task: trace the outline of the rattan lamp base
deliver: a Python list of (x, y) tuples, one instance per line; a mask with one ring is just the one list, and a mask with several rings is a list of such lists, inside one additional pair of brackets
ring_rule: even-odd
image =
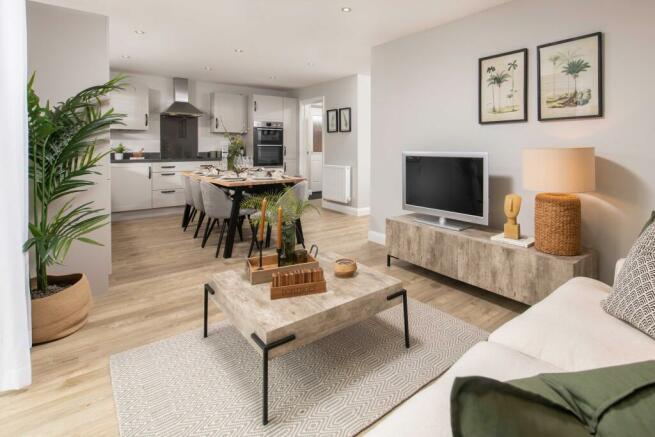
[(579, 197), (572, 194), (541, 193), (536, 196), (535, 203), (535, 248), (542, 252), (555, 255), (570, 256), (580, 255), (582, 250), (581, 241), (581, 203)]

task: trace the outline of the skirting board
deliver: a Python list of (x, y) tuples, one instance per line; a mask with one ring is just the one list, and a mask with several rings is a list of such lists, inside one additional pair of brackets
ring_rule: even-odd
[(333, 202), (322, 200), (322, 208), (331, 210), (345, 214), (355, 216), (365, 216), (370, 214), (370, 207), (358, 208)]
[(386, 238), (386, 234), (385, 233), (369, 230), (368, 233), (368, 240), (375, 243), (382, 245), (385, 245)]

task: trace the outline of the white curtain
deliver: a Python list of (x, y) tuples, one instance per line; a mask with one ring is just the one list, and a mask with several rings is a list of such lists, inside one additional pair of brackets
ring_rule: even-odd
[(31, 383), (30, 345), (31, 341), (30, 305), (27, 255), (22, 252), (22, 245), (27, 237), (28, 203), (27, 176), (27, 116), (26, 93), (27, 69), (26, 44), (26, 4), (24, 0), (0, 0), (0, 206), (0, 391), (23, 388)]

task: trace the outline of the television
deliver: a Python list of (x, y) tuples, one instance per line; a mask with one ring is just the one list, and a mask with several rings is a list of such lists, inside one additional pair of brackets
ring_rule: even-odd
[(456, 230), (464, 230), (472, 224), (487, 225), (489, 220), (488, 201), (488, 154), (483, 152), (402, 152), (403, 209), (421, 214), (416, 221)]

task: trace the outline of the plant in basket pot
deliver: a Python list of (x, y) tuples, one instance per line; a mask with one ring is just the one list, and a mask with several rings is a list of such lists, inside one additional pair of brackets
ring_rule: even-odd
[(48, 268), (55, 264), (62, 264), (73, 242), (77, 241), (89, 244), (100, 244), (86, 235), (106, 225), (108, 216), (102, 209), (93, 209), (93, 201), (74, 205), (75, 195), (95, 184), (86, 177), (99, 173), (96, 168), (107, 153), (96, 152), (96, 144), (112, 125), (121, 123), (122, 115), (105, 108), (104, 100), (108, 93), (122, 89), (123, 77), (119, 76), (104, 84), (88, 88), (68, 99), (53, 106), (47, 101), (43, 106), (33, 88), (34, 74), (28, 84), (29, 146), (29, 172), (32, 219), (29, 225), (30, 238), (24, 244), (24, 251), (32, 251), (37, 275), (31, 281), (32, 313), (32, 335), (34, 344), (43, 343), (67, 336), (82, 327), (86, 321), (91, 304), (90, 285), (84, 273), (59, 276), (48, 275)]

